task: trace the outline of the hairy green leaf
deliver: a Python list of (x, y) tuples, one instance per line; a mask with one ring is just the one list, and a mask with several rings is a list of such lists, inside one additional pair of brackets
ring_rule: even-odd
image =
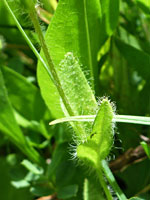
[[(89, 74), (91, 73), (89, 77), (93, 79), (93, 74), (94, 67), (96, 70), (96, 62), (97, 54), (99, 49), (100, 31), (100, 25), (101, 11), (100, 4), (99, 0), (90, 1), (84, 0), (78, 2), (77, 0), (71, 1), (66, 0), (64, 1), (60, 1), (56, 10), (55, 15), (48, 30), (46, 34), (46, 38), (47, 44), (50, 50), (51, 56), (55, 66), (57, 66), (63, 58), (67, 52), (73, 52), (76, 56), (80, 58), (80, 60), (83, 65), (83, 70), (90, 70)], [(96, 27), (97, 31), (94, 31)]]
[[(74, 115), (89, 114), (94, 114), (96, 110), (97, 106), (97, 104), (95, 98), (91, 89), (81, 69), (81, 65), (79, 62), (78, 58), (75, 57), (72, 52), (68, 52), (61, 61), (57, 67), (57, 72), (60, 79), (61, 85), (70, 106), (74, 113)], [(91, 130), (91, 123), (85, 123), (79, 124), (81, 123), (76, 123), (76, 125), (73, 124), (73, 128), (74, 127), (77, 134), (79, 135), (80, 132), (80, 137), (85, 137)], [(64, 109), (65, 114), (68, 115), (66, 110)]]
[[(83, 0), (79, 2), (75, 1), (70, 1), (66, 0), (64, 1), (60, 1), (52, 21), (48, 29), (45, 37), (48, 48), (51, 54), (52, 59), (55, 66), (58, 71), (59, 69), (59, 63), (63, 60), (66, 53), (71, 52), (80, 60), (81, 66), (84, 70), (89, 80), (89, 82), (93, 82), (94, 74), (98, 75), (97, 72), (97, 54), (99, 49), (100, 31), (100, 21), (101, 13), (100, 4), (99, 0), (95, 0), (90, 2), (86, 0)], [(56, 88), (53, 84), (42, 65), (40, 63), (38, 66), (38, 79), (42, 94), (48, 106), (54, 117), (58, 118), (63, 116), (61, 109), (60, 102), (60, 98)], [(96, 32), (95, 29), (96, 27), (99, 27)], [(92, 71), (96, 69), (96, 72)]]
[[(91, 89), (80, 67), (79, 60), (73, 55), (74, 54), (70, 52), (65, 55), (64, 59), (60, 62), (59, 67), (58, 75), (59, 75), (62, 85), (62, 87), (73, 111), (75, 115), (87, 114), (89, 113), (93, 114), (96, 112), (97, 104), (95, 98)], [(82, 123), (81, 125), (84, 130), (85, 133), (91, 132), (90, 127), (91, 129), (91, 123)], [(77, 132), (79, 131), (78, 129)]]
[(91, 134), (87, 140), (88, 141), (83, 144), (80, 144), (77, 148), (77, 157), (78, 155), (79, 159), (84, 160), (88, 162), (95, 168), (97, 168), (98, 167), (101, 160), (105, 159), (107, 155), (108, 155), (113, 143), (113, 126), (112, 122), (113, 118), (113, 112), (112, 107), (108, 99), (103, 99), (98, 112), (96, 116), (95, 120), (93, 124), (93, 128)]

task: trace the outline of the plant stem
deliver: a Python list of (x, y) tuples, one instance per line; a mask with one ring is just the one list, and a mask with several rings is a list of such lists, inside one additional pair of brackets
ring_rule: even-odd
[(45, 62), (36, 49), (30, 40), (27, 35), (24, 31), (17, 19), (9, 6), (9, 5), (6, 0), (4, 0), (4, 2), (8, 10), (12, 16), (12, 17), (14, 20), (16, 24), (16, 25), (26, 41), (29, 46), (32, 50), (35, 55), (41, 62), (47, 71), (50, 77), (53, 78), (49, 69)]
[[(150, 117), (135, 116), (125, 115), (114, 115), (113, 120), (113, 122), (130, 123), (137, 124), (150, 125)], [(74, 116), (58, 119), (55, 120), (49, 123), (49, 125), (52, 125), (65, 122), (94, 122), (94, 120), (96, 116), (97, 115), (82, 115), (78, 116)]]
[[(37, 16), (35, 6), (33, 2), (33, 0), (31, 0), (30, 5), (30, 9), (29, 13), (34, 26), (36, 32), (39, 38), (41, 45), (43, 51), (49, 67), (51, 73), (53, 78), (54, 83), (56, 86), (60, 95), (67, 110), (70, 116), (74, 116), (75, 115), (65, 94), (63, 89), (59, 78), (56, 71), (50, 55), (48, 48), (43, 35), (39, 22)], [(77, 125), (78, 131), (83, 134), (84, 134), (84, 130), (82, 128), (78, 123)]]
[[(4, 2), (8, 10), (12, 16), (18, 28), (22, 34), (28, 44), (36, 56), (42, 63), (50, 76), (54, 82), (59, 92), (70, 115), (74, 115), (74, 114), (66, 98), (62, 88), (58, 77), (53, 64), (46, 44), (38, 21), (36, 12), (34, 4), (32, 0), (31, 0), (30, 11), (30, 16), (34, 25), (36, 31), (38, 35), (39, 39), (41, 43), (42, 48), (48, 63), (49, 67), (48, 67), (43, 59), (37, 51), (32, 43), (22, 28), (20, 24), (9, 6), (6, 0), (4, 0)], [(49, 69), (50, 67), (50, 71)]]
[(101, 186), (103, 187), (105, 194), (107, 198), (107, 200), (113, 200), (112, 196), (110, 192), (104, 179), (102, 171), (99, 169), (102, 167), (98, 167), (97, 170), (97, 172)]
[[(9, 5), (6, 0), (4, 0), (4, 2), (7, 8), (15, 22), (19, 30), (30, 47), (34, 53), (35, 55), (40, 61), (43, 65), (51, 79), (54, 83), (56, 86), (66, 108), (70, 116), (74, 116), (75, 115), (71, 108), (69, 103), (64, 93), (58, 77), (51, 59), (47, 46), (44, 39), (43, 34), (40, 27), (36, 13), (36, 12), (33, 1), (29, 2), (33, 4), (29, 6), (30, 10), (30, 16), (32, 20), (36, 31), (40, 40), (43, 51), (47, 60), (48, 66), (36, 49), (29, 38), (28, 37), (26, 33), (25, 33), (17, 19), (9, 6)], [(83, 135), (85, 135), (84, 131), (80, 125), (78, 124), (80, 123), (76, 123), (77, 128), (79, 132)]]
[(111, 171), (108, 166), (107, 162), (104, 160), (102, 162), (102, 169), (108, 181), (112, 187), (119, 199), (120, 200), (127, 200), (126, 196), (124, 194), (117, 183)]
[(39, 38), (41, 45), (43, 51), (49, 67), (53, 77), (54, 82), (58, 90), (61, 97), (62, 97), (62, 101), (63, 100), (66, 107), (70, 115), (74, 115), (74, 114), (71, 108), (70, 107), (68, 100), (67, 100), (63, 90), (58, 76), (53, 63), (47, 46), (41, 29), (37, 16), (34, 3), (33, 4), (33, 0), (31, 0), (30, 10), (29, 13), (34, 26), (36, 32)]

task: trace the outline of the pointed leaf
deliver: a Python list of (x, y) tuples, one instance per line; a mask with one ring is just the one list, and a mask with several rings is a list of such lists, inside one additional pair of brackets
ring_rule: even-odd
[[(101, 13), (100, 4), (99, 0), (90, 1), (84, 0), (80, 1), (74, 0), (76, 1), (61, 0), (59, 3), (56, 11), (52, 21), (47, 31), (45, 38), (55, 67), (59, 70), (59, 63), (63, 60), (66, 53), (70, 52), (74, 53), (74, 55), (80, 59), (82, 69), (86, 70), (86, 74), (91, 74), (86, 76), (90, 79), (90, 83), (93, 79), (94, 75), (98, 77), (97, 68), (97, 54), (99, 49), (100, 31), (100, 21)], [(53, 84), (42, 65), (40, 63), (38, 66), (38, 80), (42, 93), (44, 99), (50, 110), (54, 116), (54, 117), (59, 118), (63, 116), (61, 109), (60, 102), (60, 98), (58, 92), (56, 88)]]
[(101, 160), (105, 159), (107, 155), (108, 155), (113, 143), (113, 133), (114, 135), (113, 129), (113, 125), (112, 121), (113, 117), (113, 112), (112, 107), (108, 99), (104, 99), (101, 104), (100, 107), (100, 108), (97, 114), (93, 125), (93, 129), (91, 134), (88, 139), (84, 144), (80, 144), (77, 148), (77, 155), (82, 161), (82, 159), (88, 162), (95, 168), (96, 168)]
[(104, 99), (101, 104), (100, 107), (100, 108), (97, 114), (93, 125), (93, 129), (91, 134), (90, 137), (91, 139), (97, 146), (98, 153), (101, 159), (103, 159), (108, 155), (113, 143), (113, 137), (114, 133), (112, 119), (113, 121), (113, 111), (112, 106), (109, 101), (108, 99)]
[[(81, 66), (79, 63), (78, 59), (70, 52), (66, 54), (64, 59), (63, 59), (59, 65), (59, 69), (58, 74), (60, 78), (64, 92), (72, 109), (73, 110), (75, 115), (87, 114), (89, 113), (94, 114), (96, 110), (97, 106), (96, 100), (90, 87), (80, 67)], [(86, 122), (88, 123), (83, 123), (81, 124), (82, 128), (85, 133), (91, 131), (91, 123)], [(78, 129), (77, 132), (79, 131)]]
[[(96, 110), (97, 106), (97, 104), (93, 93), (86, 79), (84, 74), (81, 69), (81, 66), (78, 59), (70, 52), (68, 52), (61, 61), (57, 67), (57, 71), (62, 87), (63, 90), (70, 106), (75, 115), (80, 115), (84, 113), (85, 115), (90, 114), (94, 114)], [(91, 132), (91, 123), (87, 122), (85, 123), (79, 123), (73, 124), (73, 128), (74, 127), (77, 134), (84, 137), (89, 133)], [(64, 109), (66, 115), (68, 114), (67, 113)]]

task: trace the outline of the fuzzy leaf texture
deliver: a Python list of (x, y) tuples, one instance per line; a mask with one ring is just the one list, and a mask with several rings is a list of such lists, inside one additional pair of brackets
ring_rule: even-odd
[[(66, 0), (60, 0), (57, 8), (53, 18), (47, 31), (45, 37), (46, 43), (55, 67), (58, 68), (60, 61), (64, 59), (64, 55), (68, 52), (73, 52), (74, 55), (80, 59), (81, 67), (85, 75), (94, 90), (94, 86), (98, 86), (98, 70), (97, 55), (101, 47), (109, 36), (112, 34), (118, 22), (119, 10), (119, 0), (113, 1), (113, 7), (110, 0), (104, 1), (95, 0), (91, 1), (83, 0), (79, 1), (75, 0), (74, 1)], [(45, 69), (39, 61), (38, 68), (38, 80), (43, 97), (46, 103), (52, 114), (56, 118), (60, 118), (64, 116), (61, 108), (60, 101), (60, 97), (56, 87), (50, 79)], [(41, 52), (42, 57), (44, 52)]]
[(96, 116), (95, 120), (93, 124), (93, 129), (90, 136), (88, 137), (87, 142), (83, 143), (85, 144), (80, 144), (77, 148), (77, 155), (79, 158), (79, 159), (89, 162), (92, 167), (97, 168), (99, 165), (100, 161), (101, 161), (107, 157), (109, 153), (113, 143), (113, 137), (114, 133), (112, 120), (113, 118), (113, 111), (112, 106), (109, 101), (108, 99), (103, 99), (98, 112)]
[[(64, 55), (68, 52), (74, 52), (78, 58), (79, 56), (80, 60), (83, 65), (84, 70), (90, 70), (88, 77), (92, 80), (97, 74), (97, 54), (100, 47), (99, 43), (100, 43), (101, 10), (100, 1), (98, 0), (89, 1), (85, 0), (80, 1), (74, 0), (75, 1), (65, 0), (60, 0), (56, 11), (52, 21), (47, 31), (46, 35), (46, 39), (51, 55), (54, 64), (58, 64), (62, 60)], [(97, 31), (94, 31), (96, 27)]]
[[(66, 96), (75, 115), (78, 115), (90, 113), (95, 113), (97, 106), (97, 104), (93, 93), (81, 69), (81, 65), (79, 64), (79, 60), (70, 52), (68, 52), (60, 63), (59, 66), (58, 74), (60, 78), (62, 85), (62, 87)], [(90, 122), (83, 122), (85, 123), (80, 123), (80, 125), (83, 131), (82, 134), (86, 136), (87, 133), (90, 133), (92, 127), (92, 123)], [(81, 132), (77, 128), (76, 132), (81, 134)], [(64, 111), (66, 115), (68, 114)], [(75, 126), (72, 123), (73, 127)]]
[[(64, 58), (64, 54), (65, 55), (69, 52), (73, 52), (74, 55), (80, 59), (81, 67), (86, 74), (90, 83), (94, 80), (94, 76), (98, 76), (97, 69), (97, 54), (100, 48), (99, 44), (100, 36), (99, 31), (100, 33), (100, 28), (98, 29), (95, 27), (100, 27), (101, 9), (99, 0), (89, 1), (84, 0), (80, 1), (74, 0), (76, 1), (60, 0), (57, 9), (54, 16), (46, 33), (45, 38), (53, 63), (57, 71), (60, 63)], [(60, 101), (60, 97), (56, 88), (52, 81), (50, 79), (46, 71), (40, 62), (38, 68), (38, 81), (41, 89), (42, 95), (51, 112), (55, 118), (59, 118), (64, 116), (61, 108)], [(97, 29), (97, 31), (94, 30)], [(43, 53), (40, 54), (43, 55)]]

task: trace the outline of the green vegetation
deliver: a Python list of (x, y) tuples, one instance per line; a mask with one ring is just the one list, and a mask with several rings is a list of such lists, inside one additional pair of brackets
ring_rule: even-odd
[(59, 3), (55, 0), (1, 0), (0, 5), (0, 139), (0, 199), (7, 200), (31, 200), (35, 199), (40, 200), (66, 200), (111, 200), (115, 199), (124, 200), (130, 199), (141, 200), (150, 200), (150, 194), (150, 127), (150, 97), (149, 88), (150, 72), (149, 68), (150, 62), (150, 0), (140, 0), (59, 0)]

